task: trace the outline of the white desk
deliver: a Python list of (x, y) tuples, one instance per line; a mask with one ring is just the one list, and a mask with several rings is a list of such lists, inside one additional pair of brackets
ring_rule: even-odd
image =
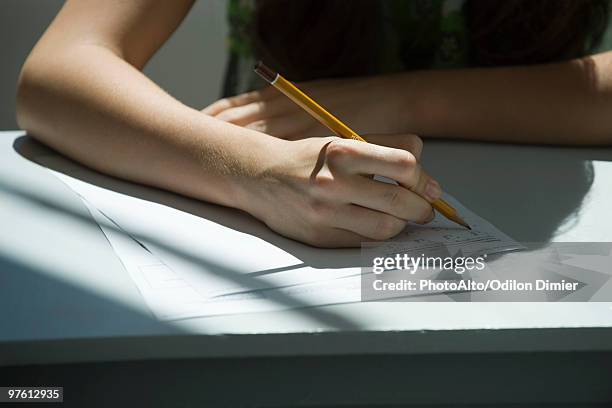
[[(426, 356), (487, 354), (582, 351), (587, 354), (600, 352), (609, 362), (612, 349), (612, 308), (610, 303), (419, 303), (401, 302), (348, 304), (268, 313), (201, 318), (169, 323), (158, 322), (151, 317), (141, 297), (103, 235), (78, 198), (64, 184), (31, 160), (55, 153), (20, 132), (0, 132), (0, 366), (136, 360), (278, 357), (297, 358), (311, 355), (314, 361), (329, 356), (404, 356), (432, 367)], [(465, 205), (519, 241), (537, 242), (562, 241), (612, 241), (612, 149), (598, 148), (576, 149), (427, 141), (423, 163), (445, 188)], [(596, 402), (612, 396), (596, 382), (590, 394)], [(580, 402), (585, 389), (568, 389), (559, 391)], [(515, 389), (495, 396), (512, 402), (521, 392)], [(446, 396), (452, 401), (488, 401), (479, 399)], [(536, 402), (539, 394), (524, 394)], [(382, 360), (367, 360), (377, 367)], [(545, 363), (552, 371), (557, 365)], [(431, 401), (424, 396), (416, 401)]]

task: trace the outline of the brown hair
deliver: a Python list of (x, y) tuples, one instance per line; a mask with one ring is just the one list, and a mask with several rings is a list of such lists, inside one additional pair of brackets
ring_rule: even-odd
[[(326, 77), (366, 75), (375, 73), (381, 29), (379, 23), (380, 1), (359, 0), (258, 0), (253, 25), (253, 44), (257, 55), (295, 81)], [(521, 65), (550, 62), (584, 56), (600, 42), (608, 22), (609, 0), (467, 0), (464, 6), (469, 46), (469, 64), (473, 66)]]
[(468, 0), (466, 12), (468, 19), (468, 28), (471, 50), (471, 62), (476, 65), (510, 65), (543, 63), (581, 57), (594, 49), (601, 40), (608, 23), (609, 0), (509, 0), (501, 2), (482, 0)]

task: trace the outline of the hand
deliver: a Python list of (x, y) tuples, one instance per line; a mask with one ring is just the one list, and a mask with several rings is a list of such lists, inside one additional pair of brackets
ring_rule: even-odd
[[(433, 219), (433, 211), (430, 203), (441, 196), (440, 185), (423, 171), (418, 162), (422, 147), (420, 139), (413, 135), (370, 135), (365, 137), (373, 144), (333, 137), (313, 138), (296, 141), (282, 141), (279, 150), (267, 152), (277, 159), (267, 165), (250, 187), (247, 211), (263, 221), (272, 229), (288, 237), (320, 247), (346, 247), (359, 246), (361, 242), (391, 238), (403, 230), (408, 222), (426, 223)], [(398, 181), (399, 185), (385, 183), (371, 179), (372, 174), (384, 176)]]
[[(302, 83), (297, 86), (357, 132), (361, 134), (374, 133), (398, 133), (403, 131), (400, 119), (400, 100), (396, 76), (378, 76), (380, 77), (355, 78), (336, 80), (324, 80)], [(272, 135), (283, 139), (294, 140), (307, 137), (329, 135), (329, 130), (271, 85), (264, 89), (217, 101), (201, 111), (224, 121)]]

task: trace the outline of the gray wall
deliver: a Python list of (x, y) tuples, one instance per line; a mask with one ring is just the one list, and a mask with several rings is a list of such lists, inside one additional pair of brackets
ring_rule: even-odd
[[(227, 0), (198, 0), (185, 21), (148, 65), (145, 70), (146, 74), (170, 93), (188, 105), (195, 107), (202, 107), (218, 98), (226, 60), (225, 41), (227, 30), (225, 10)], [(16, 129), (14, 101), (17, 77), (21, 66), (29, 52), (63, 4), (62, 0), (0, 0), (0, 130)]]

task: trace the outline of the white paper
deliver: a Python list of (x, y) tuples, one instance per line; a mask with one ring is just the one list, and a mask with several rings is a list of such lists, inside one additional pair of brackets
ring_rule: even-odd
[[(280, 236), (255, 219), (239, 211), (177, 197), (179, 205), (160, 204), (165, 200), (151, 200), (97, 186), (63, 174), (53, 172), (84, 200), (134, 281), (154, 315), (161, 320), (167, 320), (210, 315), (267, 311), (360, 301), (360, 249), (317, 249)], [(424, 253), (432, 243), (441, 243), (466, 255), (493, 253), (521, 248), (519, 244), (467, 209), (451, 197), (446, 198), (473, 228), (471, 232), (439, 216), (427, 226), (412, 225), (392, 241), (398, 250)], [(157, 190), (147, 189), (154, 195)]]
[(230, 314), (264, 312), (345, 303), (358, 302), (360, 298), (360, 281), (357, 276), (334, 280), (325, 280), (298, 285), (264, 289), (255, 291), (251, 290), (227, 295), (208, 297), (194, 286), (202, 283), (197, 279), (186, 279), (172, 269), (161, 259), (149, 251), (89, 203), (83, 200), (93, 217), (100, 226), (114, 250), (136, 285), (154, 316), (160, 320), (168, 321), (195, 317)]

